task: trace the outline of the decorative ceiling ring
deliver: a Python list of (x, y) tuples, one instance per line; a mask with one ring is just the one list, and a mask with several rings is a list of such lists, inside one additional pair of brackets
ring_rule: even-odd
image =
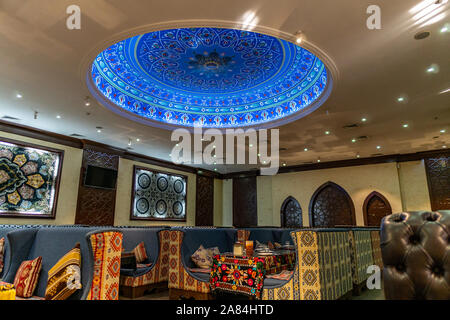
[[(279, 126), (305, 116), (319, 107), (328, 98), (338, 76), (337, 70), (329, 57), (306, 40), (301, 47), (295, 44), (295, 36), (282, 33), (269, 28), (257, 27), (253, 31), (240, 30), (236, 24), (199, 21), (186, 21), (140, 28), (116, 36), (101, 47), (85, 58), (83, 64), (84, 78), (91, 93), (105, 107), (132, 120), (153, 126), (171, 129), (182, 127), (191, 129), (195, 126), (223, 129), (240, 127), (267, 128)], [(188, 27), (172, 29), (174, 25)], [(259, 33), (261, 28), (266, 33)]]

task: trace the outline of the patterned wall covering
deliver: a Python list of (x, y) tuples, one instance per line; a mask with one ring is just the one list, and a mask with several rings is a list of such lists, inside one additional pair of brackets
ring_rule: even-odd
[(83, 151), (83, 158), (81, 178), (78, 194), (78, 202), (75, 222), (76, 224), (99, 225), (114, 225), (115, 202), (116, 196), (116, 188), (110, 190), (90, 187), (83, 185), (84, 178), (87, 166), (90, 165), (109, 169), (118, 170), (119, 160), (119, 155), (110, 153), (93, 147), (86, 147)]
[(363, 205), (365, 225), (370, 226), (380, 226), (382, 218), (392, 213), (391, 207), (388, 201), (384, 196), (379, 193), (374, 191), (367, 197)]
[(181, 28), (177, 29), (157, 31), (133, 37), (116, 43), (99, 54), (93, 62), (90, 73), (93, 85), (107, 101), (111, 102), (110, 109), (132, 114), (151, 121), (182, 126), (231, 127), (255, 125), (281, 119), (302, 111), (309, 106), (319, 107), (324, 93), (331, 82), (331, 78), (323, 62), (308, 50), (287, 41), (254, 32), (230, 29), (212, 28)]
[(195, 226), (214, 226), (214, 178), (198, 175), (197, 174), (196, 189), (196, 211)]
[(3, 138), (0, 138), (0, 216), (28, 216), (53, 218), (56, 213), (56, 203), (64, 151), (32, 145)]
[(184, 176), (161, 172), (141, 167), (134, 167), (132, 205), (131, 214), (131, 219), (154, 220), (173, 220), (186, 221), (187, 176)]
[(293, 197), (289, 196), (283, 203), (281, 209), (281, 227), (288, 228), (295, 228), (303, 226), (302, 219), (302, 210), (300, 205), (298, 201)]
[(425, 160), (426, 170), (431, 203), (431, 208), (433, 211), (444, 210), (450, 210), (450, 157), (443, 155), (442, 156), (433, 158), (429, 158)]
[(310, 205), (310, 216), (311, 226), (318, 227), (351, 226), (356, 224), (355, 212), (353, 203), (349, 195), (343, 188), (332, 182), (327, 182), (316, 190), (316, 191), (312, 197)]

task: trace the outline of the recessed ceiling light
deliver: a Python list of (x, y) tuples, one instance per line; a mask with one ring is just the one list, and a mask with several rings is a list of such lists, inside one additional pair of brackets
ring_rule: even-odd
[(444, 129), (440, 130), (440, 133), (445, 133), (446, 131), (447, 130)]
[(218, 156), (216, 155), (212, 156), (215, 158)]
[(135, 140), (138, 142), (140, 142), (140, 139), (138, 138)]
[(358, 158), (360, 158), (360, 155), (358, 154), (355, 156)]
[(304, 148), (305, 153), (307, 150), (308, 152), (308, 148)]
[(266, 164), (266, 161), (264, 159), (263, 164)]
[(368, 120), (366, 118), (362, 118), (361, 120), (362, 122), (366, 122)]
[(217, 171), (217, 168), (214, 168), (214, 171)]
[(249, 147), (253, 147), (253, 144), (249, 144)]
[(429, 66), (426, 70), (427, 73), (438, 73), (439, 71), (439, 66), (437, 64), (433, 64)]
[(381, 146), (378, 146), (375, 148), (380, 149), (381, 149)]
[(101, 133), (103, 131), (101, 129), (97, 129), (97, 133)]
[(446, 25), (440, 29), (440, 32), (443, 33), (448, 32), (450, 29), (448, 25)]
[(322, 161), (319, 159), (316, 161), (319, 163)]
[(57, 119), (61, 119), (61, 116), (59, 115), (56, 116)]
[(18, 93), (17, 92), (16, 97), (20, 99), (23, 98), (22, 94)]
[(356, 141), (356, 139), (354, 137), (351, 141), (353, 142), (351, 143), (355, 143)]
[(285, 163), (281, 164), (285, 167), (287, 164)]
[(448, 147), (445, 145), (443, 145), (442, 148), (444, 148), (444, 149)]
[(397, 100), (399, 102), (404, 102), (405, 100), (405, 98), (403, 97), (398, 97)]
[(302, 31), (299, 31), (295, 34), (296, 38), (296, 42), (297, 44), (301, 44), (302, 43), (304, 39), (304, 35)]
[(259, 157), (262, 155), (259, 153), (256, 155)]
[(325, 131), (325, 134), (328, 135), (330, 134), (330, 131)]
[(216, 147), (214, 144), (213, 146), (214, 150)]
[(401, 125), (404, 127), (402, 128), (406, 128), (410, 125), (406, 124)]

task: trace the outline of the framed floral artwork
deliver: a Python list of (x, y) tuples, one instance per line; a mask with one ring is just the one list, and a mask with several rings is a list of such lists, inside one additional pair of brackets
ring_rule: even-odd
[(55, 218), (58, 195), (64, 151), (13, 140), (0, 137), (0, 217), (50, 218), (51, 219)]

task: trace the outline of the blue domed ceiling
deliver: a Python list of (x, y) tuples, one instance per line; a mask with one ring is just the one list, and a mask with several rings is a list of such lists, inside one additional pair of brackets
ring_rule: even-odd
[(191, 127), (197, 126), (220, 128), (255, 126), (295, 115), (315, 103), (319, 105), (318, 101), (324, 93), (331, 79), (323, 62), (309, 51), (290, 42), (254, 32), (230, 29), (210, 28), (183, 28), (153, 32), (123, 40), (101, 52), (94, 61), (90, 70), (92, 82), (101, 94), (112, 106), (157, 123)]

